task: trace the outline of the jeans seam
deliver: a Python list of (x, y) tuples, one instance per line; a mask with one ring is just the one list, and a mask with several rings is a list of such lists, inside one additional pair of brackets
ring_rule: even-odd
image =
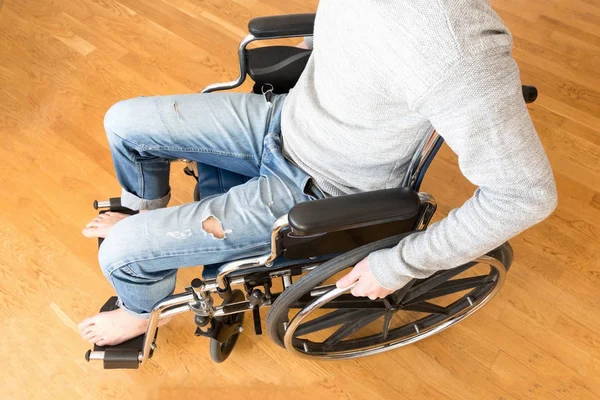
[[(138, 259), (127, 261), (124, 260), (117, 264), (121, 264), (123, 265), (113, 268), (107, 268), (112, 283), (112, 276), (115, 271), (129, 265), (133, 263), (150, 261), (157, 260), (163, 258), (177, 256), (183, 256), (196, 254), (201, 253), (211, 253), (222, 252), (224, 249), (220, 249), (210, 250), (203, 249), (201, 250), (195, 250), (191, 252), (187, 252), (168, 254), (163, 254), (159, 256), (148, 258)], [(244, 250), (266, 245), (271, 242), (263, 242), (247, 246), (237, 247), (230, 247), (229, 250)]]
[[(113, 134), (123, 141), (131, 144), (136, 151), (159, 150), (179, 151), (189, 153), (207, 153), (222, 156), (228, 156), (233, 157), (254, 160), (256, 163), (256, 159), (254, 155), (246, 153), (239, 153), (206, 149), (200, 148), (188, 148), (165, 146), (151, 146), (140, 144), (124, 138), (117, 134), (118, 133), (113, 132)], [(134, 156), (132, 161), (137, 161)]]
[[(139, 278), (143, 278), (143, 277), (137, 274), (129, 265), (130, 264), (125, 264), (125, 265), (116, 269), (120, 269), (126, 273), (135, 277)], [(146, 279), (145, 277), (144, 279)]]
[(159, 146), (144, 146), (144, 150), (161, 150), (178, 151), (190, 153), (207, 153), (222, 156), (227, 156), (246, 159), (250, 159), (256, 161), (255, 157), (251, 154), (243, 153), (238, 153), (222, 151), (206, 149), (198, 148), (183, 148), (179, 147)]
[(139, 197), (143, 199), (144, 197), (145, 199), (144, 190), (145, 184), (144, 180), (143, 171), (141, 163), (136, 161), (136, 166), (138, 173), (138, 184), (140, 188), (140, 193)]
[[(144, 198), (144, 183), (142, 169), (141, 164), (138, 159), (135, 153), (126, 148), (130, 160), (135, 166), (137, 171), (138, 179), (138, 186), (141, 190), (139, 196), (135, 195), (138, 197)], [(113, 129), (111, 133), (122, 141), (128, 143), (132, 145), (132, 149), (139, 153), (139, 149), (140, 145), (136, 143), (126, 139), (117, 134)]]
[[(125, 139), (116, 132), (112, 131), (112, 134), (119, 138), (119, 139), (132, 145), (133, 149), (139, 152), (147, 150), (160, 150), (179, 151), (193, 153), (208, 153), (216, 155), (225, 156), (229, 156), (238, 158), (249, 159), (256, 161), (256, 157), (254, 155), (247, 153), (240, 153), (207, 149), (201, 148), (187, 148), (167, 146), (150, 146), (135, 142), (129, 139)], [(132, 161), (137, 162), (137, 159), (133, 153), (129, 152), (132, 157)], [(164, 128), (169, 132), (168, 128)]]

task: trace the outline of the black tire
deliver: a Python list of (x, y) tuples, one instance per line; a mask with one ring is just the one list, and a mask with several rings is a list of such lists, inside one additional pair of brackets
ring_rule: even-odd
[(283, 341), (284, 332), (283, 323), (288, 321), (288, 310), (298, 299), (310, 291), (331, 276), (359, 262), (369, 254), (374, 251), (395, 246), (403, 239), (414, 232), (397, 235), (374, 242), (352, 250), (326, 262), (320, 265), (309, 273), (298, 280), (284, 291), (276, 300), (271, 307), (266, 319), (266, 328), (269, 335), (274, 342), (281, 347), (285, 347)]
[[(374, 251), (395, 246), (403, 239), (414, 232), (398, 235), (380, 240), (352, 250), (322, 264), (301, 278), (283, 292), (276, 300), (272, 306), (267, 317), (266, 326), (267, 331), (272, 340), (278, 345), (285, 348), (283, 341), (285, 335), (284, 324), (288, 322), (290, 309), (300, 298), (304, 296), (327, 279), (349, 267), (354, 265)], [(505, 244), (487, 254), (501, 262), (507, 273), (512, 261), (512, 249), (508, 243)]]
[[(220, 363), (226, 360), (233, 350), (241, 333), (236, 333), (231, 336), (224, 342), (220, 342), (217, 340), (211, 338), (209, 343), (211, 359), (216, 363)], [(225, 323), (223, 324), (232, 325), (238, 322), (242, 325), (245, 313), (239, 313), (219, 318)], [(229, 300), (222, 302), (226, 304), (244, 301), (245, 297), (241, 290), (234, 290)]]

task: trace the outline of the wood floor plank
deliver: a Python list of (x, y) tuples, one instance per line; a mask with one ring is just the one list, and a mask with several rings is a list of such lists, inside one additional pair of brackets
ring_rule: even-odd
[[(594, 366), (594, 357), (585, 350), (585, 347), (578, 346), (572, 343), (572, 341), (557, 334), (552, 330), (546, 329), (536, 323), (513, 307), (509, 305), (505, 310), (499, 320), (504, 325), (520, 336), (534, 343), (559, 362), (552, 360), (554, 366), (546, 365), (547, 368), (551, 368), (552, 372), (556, 373), (558, 378), (562, 378), (566, 375), (572, 375), (574, 381), (596, 395), (600, 395), (600, 381), (594, 378), (593, 372)], [(547, 363), (544, 359), (538, 355), (534, 355), (532, 361), (539, 363)], [(572, 371), (576, 372), (576, 375), (568, 371), (565, 374), (565, 365)]]

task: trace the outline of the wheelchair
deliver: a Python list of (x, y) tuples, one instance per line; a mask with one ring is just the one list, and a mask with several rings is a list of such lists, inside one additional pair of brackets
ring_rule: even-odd
[[(383, 299), (357, 298), (348, 293), (351, 288), (336, 288), (335, 281), (371, 252), (394, 246), (408, 235), (426, 230), (437, 208), (434, 196), (419, 190), (427, 169), (444, 141), (432, 127), (411, 160), (401, 187), (316, 200), (295, 205), (287, 214), (277, 219), (272, 228), (269, 253), (216, 265), (205, 265), (201, 277), (193, 280), (183, 293), (174, 294), (157, 303), (152, 309), (145, 334), (116, 346), (95, 347), (86, 353), (86, 361), (103, 361), (104, 369), (134, 369), (148, 362), (155, 352), (159, 319), (191, 311), (197, 328), (195, 335), (209, 337), (211, 359), (222, 363), (231, 353), (242, 331), (245, 312), (252, 313), (255, 334), (262, 334), (261, 310), (270, 307), (266, 320), (266, 332), (276, 344), (299, 356), (317, 359), (344, 359), (377, 354), (419, 341), (444, 330), (466, 318), (486, 304), (502, 287), (513, 259), (512, 247), (506, 243), (469, 263), (438, 272), (425, 279), (413, 279), (404, 287)], [(254, 82), (253, 91), (258, 94), (286, 93), (295, 85), (312, 51), (288, 46), (247, 47), (251, 42), (271, 39), (312, 36), (315, 14), (297, 14), (255, 18), (249, 22), (249, 33), (239, 44), (239, 77), (234, 81), (209, 85), (202, 93), (238, 88), (249, 76)], [(194, 199), (225, 192), (250, 178), (206, 165), (189, 162), (184, 172), (197, 180)], [(135, 213), (121, 206), (118, 197), (93, 204), (97, 210)], [(522, 86), (525, 102), (533, 102), (537, 96), (536, 87)], [(112, 297), (100, 310), (107, 311), (116, 308), (116, 297)]]

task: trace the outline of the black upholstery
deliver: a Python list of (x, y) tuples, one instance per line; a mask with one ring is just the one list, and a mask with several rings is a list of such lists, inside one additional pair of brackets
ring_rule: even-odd
[(293, 207), (288, 214), (289, 223), (296, 235), (312, 235), (349, 229), (401, 220), (407, 220), (418, 214), (420, 206), (419, 195), (409, 188), (393, 188), (322, 199), (298, 204)]
[(280, 247), (280, 252), (286, 260), (300, 260), (312, 257), (324, 256), (343, 253), (372, 242), (402, 233), (406, 233), (414, 230), (419, 216), (418, 214), (410, 218), (381, 223), (375, 223), (357, 228), (334, 231), (314, 236), (295, 236), (293, 232), (288, 231), (284, 231), (278, 239)]
[(248, 25), (249, 32), (256, 37), (261, 39), (285, 36), (309, 36), (313, 34), (314, 21), (316, 14), (312, 13), (306, 14), (296, 14), (260, 17), (255, 18), (250, 21)]
[(522, 91), (524, 99), (526, 103), (532, 103), (537, 99), (538, 93), (537, 88), (533, 86), (530, 86), (522, 85)]
[(274, 93), (286, 93), (293, 88), (305, 67), (312, 51), (295, 47), (287, 46), (270, 46), (270, 47), (251, 49), (246, 52), (246, 57), (248, 69), (248, 73), (255, 83), (254, 93), (260, 93), (264, 85), (271, 85)]

